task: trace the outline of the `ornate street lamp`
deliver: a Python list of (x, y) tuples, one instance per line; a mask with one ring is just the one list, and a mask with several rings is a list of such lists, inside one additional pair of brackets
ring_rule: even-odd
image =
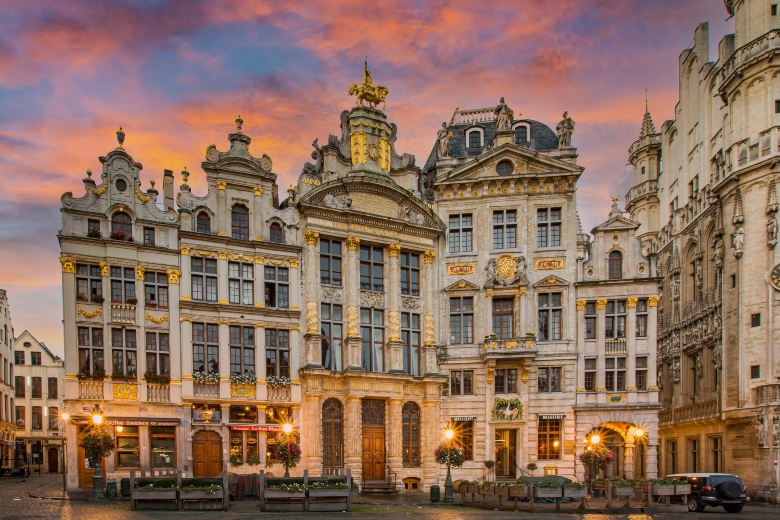
[[(289, 446), (289, 437), (293, 429), (293, 425), (289, 423), (285, 423), (283, 426), (283, 431)], [(289, 466), (286, 458), (284, 464), (285, 468), (285, 472), (284, 477), (286, 478), (290, 477), (289, 470)]]
[(453, 503), (453, 482), (451, 476), (451, 442), (454, 435), (454, 431), (448, 428), (445, 432), (445, 436), (448, 442), (448, 453), (447, 474), (445, 482), (445, 488), (444, 503)]
[[(96, 460), (95, 472), (93, 476), (93, 490), (94, 498), (105, 498), (105, 493), (103, 485), (103, 481), (104, 479), (101, 468), (101, 457), (97, 457)], [(92, 419), (93, 423), (96, 427), (101, 425), (103, 421), (103, 413), (100, 409), (99, 404), (96, 404), (92, 411)]]

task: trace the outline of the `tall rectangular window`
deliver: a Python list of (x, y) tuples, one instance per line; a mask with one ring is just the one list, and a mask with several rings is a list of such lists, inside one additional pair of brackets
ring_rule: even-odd
[(493, 333), (496, 334), (497, 339), (509, 339), (513, 337), (513, 298), (494, 298), (492, 305), (492, 313)]
[(143, 227), (143, 233), (144, 245), (151, 245), (151, 246), (155, 245), (155, 228), (151, 227)]
[(517, 229), (516, 210), (498, 210), (493, 212), (493, 249), (508, 249), (516, 247), (516, 233)]
[(192, 323), (192, 330), (193, 360), (193, 372), (212, 373), (219, 374), (219, 346), (218, 325), (206, 323)]
[(25, 421), (26, 419), (25, 410), (26, 410), (24, 406), (15, 406), (15, 417), (16, 421), (20, 421), (18, 420)]
[(724, 454), (722, 437), (716, 436), (708, 437), (709, 449), (710, 453), (709, 456), (710, 462), (709, 460), (710, 472), (719, 473), (723, 471), (723, 458)]
[(538, 370), (538, 393), (562, 392), (561, 378), (562, 372), (561, 367), (540, 367)]
[(590, 392), (596, 391), (597, 365), (597, 358), (586, 358), (584, 361), (584, 385), (585, 391)]
[(449, 253), (470, 252), (473, 250), (473, 226), (471, 214), (449, 215)]
[(517, 393), (517, 369), (496, 369), (494, 376), (494, 389), (496, 394), (504, 394)]
[(626, 357), (605, 357), (605, 386), (607, 391), (626, 391)]
[(562, 225), (561, 208), (543, 208), (537, 210), (537, 247), (541, 248), (552, 247), (557, 247), (561, 245), (561, 229)]
[(149, 373), (156, 375), (166, 375), (170, 376), (170, 355), (169, 334), (160, 332), (146, 332), (146, 368)]
[(254, 305), (254, 267), (252, 263), (228, 262), (228, 283), (229, 301), (231, 304)]
[(538, 295), (538, 303), (539, 327), (538, 336), (540, 341), (560, 340), (562, 336), (562, 293), (543, 293)]
[(229, 330), (230, 354), (230, 375), (234, 375), (255, 376), (255, 338), (253, 326), (245, 327), (230, 325)]
[(474, 312), (473, 297), (452, 297), (449, 299), (450, 305), (450, 344), (468, 344), (473, 343), (473, 328)]
[(113, 303), (134, 303), (131, 301), (136, 299), (135, 286), (135, 280), (136, 276), (135, 269), (126, 267), (117, 267), (113, 266), (110, 268), (111, 280), (111, 299)]
[(474, 460), (474, 422), (470, 421), (455, 421), (453, 427), (454, 435), (453, 440), (464, 449), (465, 460), (470, 461)]
[(421, 344), (421, 325), (420, 314), (403, 312), (401, 314), (401, 340), (404, 345), (403, 356), (403, 365), (405, 373), (416, 376), (420, 375), (419, 372), (419, 360)]
[(233, 206), (231, 213), (231, 232), (232, 238), (243, 240), (249, 240), (249, 215), (248, 210), (245, 206), (238, 204)]
[(195, 300), (216, 302), (218, 300), (217, 296), (218, 292), (217, 271), (217, 260), (213, 259), (196, 258), (192, 257), (191, 261), (192, 299)]
[(342, 287), (342, 264), (343, 260), (342, 253), (342, 242), (337, 240), (325, 239), (320, 239), (320, 276), (321, 284), (334, 286), (338, 287)]
[(585, 339), (597, 339), (597, 316), (596, 301), (587, 301), (585, 307)]
[(561, 435), (562, 419), (539, 419), (538, 428), (538, 459), (543, 460), (556, 460), (560, 459)]
[(636, 306), (636, 337), (647, 337), (648, 333), (647, 324), (648, 326), (648, 299), (638, 299)]
[(136, 377), (137, 360), (136, 362), (137, 349), (136, 332), (134, 329), (125, 329), (111, 328), (112, 338), (112, 375), (125, 376), (132, 378)]
[(54, 400), (58, 399), (58, 379), (55, 377), (48, 377), (47, 385), (48, 395), (48, 399)]
[(14, 352), (15, 364), (20, 366), (25, 364), (25, 352), (23, 351), (16, 351)]
[(420, 296), (420, 255), (413, 253), (404, 253), (400, 253), (400, 267), (401, 295)]
[(609, 300), (606, 304), (605, 335), (606, 339), (626, 338), (626, 323), (627, 317), (626, 304), (626, 300)]
[(34, 366), (40, 366), (42, 361), (40, 352), (32, 352), (30, 353), (31, 361), (31, 365)]
[(637, 390), (647, 390), (648, 368), (648, 356), (638, 356), (635, 360), (636, 365), (635, 376), (635, 381)]
[(103, 328), (78, 327), (79, 363), (79, 370), (82, 375), (94, 375), (96, 370), (105, 374), (106, 366), (104, 360), (104, 353)]
[(686, 455), (686, 461), (687, 471), (695, 473), (700, 471), (699, 470), (699, 438), (688, 438), (686, 441), (687, 452)]
[(450, 372), (450, 395), (473, 395), (473, 370), (454, 370)]
[(144, 287), (145, 307), (150, 308), (167, 309), (169, 305), (168, 290), (168, 275), (164, 272), (146, 271), (144, 277)]
[(15, 398), (25, 398), (25, 388), (26, 390), (25, 380), (24, 376), (14, 376), (15, 395), (14, 393)]
[(264, 268), (265, 304), (267, 307), (280, 308), (289, 308), (289, 271), (287, 267), (270, 266), (266, 265)]
[(58, 429), (59, 412), (57, 407), (48, 407), (48, 422), (47, 429), (50, 431), (57, 431)]
[(81, 301), (86, 301), (95, 302), (95, 297), (98, 296), (102, 298), (102, 277), (100, 265), (93, 265), (77, 264), (76, 269), (77, 299)]
[(322, 360), (322, 363), (325, 368), (336, 371), (342, 371), (342, 364), (343, 320), (343, 309), (342, 305), (329, 303), (321, 303), (320, 315)]
[(152, 446), (151, 469), (170, 468), (176, 468), (176, 427), (172, 426), (154, 426), (150, 428), (150, 445)]
[(42, 430), (42, 418), (43, 414), (42, 411), (42, 407), (38, 406), (31, 406), (31, 428), (34, 430)]
[(368, 372), (383, 372), (383, 357), (384, 335), (385, 331), (384, 322), (384, 313), (382, 309), (364, 308), (360, 308), (360, 325), (362, 360), (362, 368)]
[(123, 426), (121, 432), (116, 432), (115, 437), (115, 468), (122, 468), (131, 469), (140, 467), (140, 453), (139, 430), (139, 426)]
[(290, 377), (290, 353), (289, 330), (270, 329), (266, 329), (265, 337), (266, 341), (266, 376), (273, 375), (279, 377)]
[(677, 440), (668, 440), (666, 444), (667, 444), (667, 463), (666, 474), (670, 474), (677, 473), (678, 462), (677, 445)]
[(381, 247), (367, 246), (360, 246), (360, 286), (361, 290), (378, 291), (384, 291), (383, 278), (383, 250)]
[(42, 378), (35, 376), (31, 378), (32, 382), (31, 391), (31, 398), (42, 398)]

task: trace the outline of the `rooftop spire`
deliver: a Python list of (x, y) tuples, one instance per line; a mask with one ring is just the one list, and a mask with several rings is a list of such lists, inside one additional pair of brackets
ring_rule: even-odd
[(640, 139), (647, 136), (652, 135), (657, 133), (647, 106), (647, 97), (646, 100), (646, 110), (644, 116), (641, 130), (640, 135)]

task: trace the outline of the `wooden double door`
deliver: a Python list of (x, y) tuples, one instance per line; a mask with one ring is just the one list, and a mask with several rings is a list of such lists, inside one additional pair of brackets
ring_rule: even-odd
[(384, 427), (378, 426), (363, 426), (362, 437), (362, 460), (363, 480), (385, 480), (385, 431)]
[(222, 470), (222, 438), (217, 432), (211, 431), (200, 431), (195, 434), (193, 438), (193, 477), (218, 477)]

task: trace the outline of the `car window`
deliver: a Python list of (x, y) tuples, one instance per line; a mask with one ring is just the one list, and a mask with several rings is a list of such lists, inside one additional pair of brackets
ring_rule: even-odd
[(702, 479), (698, 477), (689, 477), (691, 478), (687, 478), (687, 481), (691, 483), (692, 489), (698, 489), (701, 487), (702, 483)]

